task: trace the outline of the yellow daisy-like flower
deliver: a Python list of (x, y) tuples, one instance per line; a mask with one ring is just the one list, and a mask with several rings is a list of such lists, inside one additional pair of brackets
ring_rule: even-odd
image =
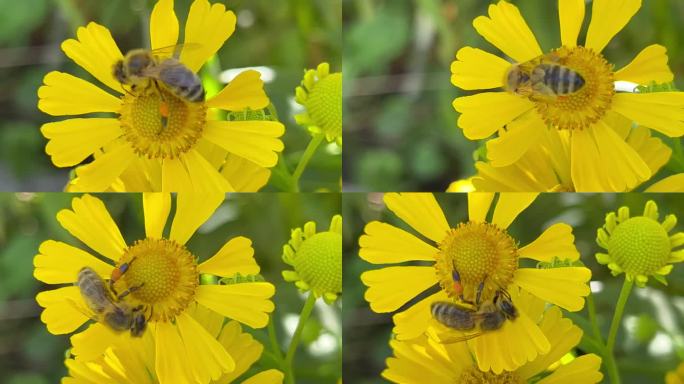
[[(224, 194), (178, 194), (175, 212), (168, 235), (163, 234), (171, 208), (171, 198), (167, 193), (142, 194), (146, 237), (127, 244), (101, 200), (89, 195), (73, 198), (72, 209), (65, 209), (56, 214), (60, 225), (94, 252), (87, 251), (55, 240), (44, 241), (34, 259), (34, 277), (47, 284), (69, 284), (57, 289), (41, 292), (35, 298), (43, 309), (41, 319), (51, 334), (65, 334), (74, 332), (92, 317), (98, 318), (88, 307), (75, 283), (80, 270), (87, 266), (105, 280), (114, 280), (112, 294), (131, 293), (123, 299), (132, 306), (142, 305), (148, 325), (143, 335), (151, 334), (156, 354), (153, 365), (160, 383), (175, 383), (181, 378), (198, 377), (203, 383), (235, 370), (235, 363), (239, 356), (233, 356), (204, 329), (188, 309), (197, 303), (201, 311), (211, 311), (255, 328), (265, 327), (274, 308), (271, 298), (275, 292), (274, 286), (266, 281), (227, 285), (199, 285), (199, 273), (226, 276), (258, 274), (260, 269), (253, 256), (251, 241), (244, 237), (236, 237), (227, 242), (215, 255), (198, 265), (197, 259), (185, 245), (194, 233), (213, 213), (224, 199)], [(129, 332), (115, 333), (99, 319), (84, 331), (72, 336), (73, 354), (85, 361), (95, 359), (117, 340), (133, 338)]]
[[(65, 363), (68, 369), (69, 377), (63, 378), (62, 384), (99, 384), (103, 383), (120, 384), (156, 384), (161, 383), (155, 372), (155, 358), (157, 352), (154, 347), (155, 341), (152, 333), (146, 333), (144, 337), (138, 338), (120, 339), (113, 345), (107, 348), (101, 356), (91, 361), (71, 357), (66, 359)], [(260, 358), (264, 347), (249, 334), (242, 332), (240, 324), (234, 321), (223, 323), (223, 317), (205, 309), (200, 306), (193, 306), (187, 310), (211, 337), (216, 340), (230, 355), (235, 357), (235, 371), (223, 374), (220, 378), (201, 382), (212, 384), (225, 384), (232, 383), (252, 366)], [(240, 382), (244, 384), (281, 384), (283, 380), (283, 373), (275, 369), (271, 369), (252, 376)]]
[(680, 363), (676, 369), (667, 373), (665, 379), (665, 383), (668, 384), (684, 384), (684, 363)]
[[(563, 318), (560, 310), (555, 305), (545, 310), (543, 302), (529, 294), (522, 293), (517, 299), (519, 311), (523, 312), (539, 326), (551, 346), (548, 353), (540, 356), (514, 370), (497, 373), (481, 370), (471, 354), (466, 344), (461, 342), (448, 344), (439, 343), (429, 337), (424, 336), (408, 341), (391, 340), (390, 344), (395, 356), (387, 359), (387, 368), (382, 372), (382, 376), (392, 382), (406, 384), (434, 383), (491, 384), (513, 384), (528, 383), (533, 378), (540, 384), (573, 384), (578, 383), (587, 384), (599, 382), (603, 376), (600, 372), (601, 358), (594, 354), (583, 355), (549, 372), (548, 369), (579, 343), (583, 332), (569, 320)], [(499, 347), (516, 348), (513, 345)], [(518, 295), (514, 290), (511, 295)]]
[[(109, 89), (105, 90), (90, 82), (66, 73), (54, 71), (46, 75), (38, 92), (40, 110), (54, 116), (67, 116), (106, 112), (115, 116), (75, 118), (44, 124), (40, 130), (49, 141), (45, 149), (57, 167), (75, 167), (76, 179), (67, 187), (71, 191), (94, 191), (117, 190), (137, 191), (242, 190), (250, 191), (263, 186), (251, 183), (249, 178), (261, 169), (273, 167), (284, 144), (279, 138), (284, 132), (283, 123), (272, 121), (221, 121), (215, 119), (212, 108), (234, 111), (265, 108), (269, 103), (258, 71), (244, 71), (212, 99), (193, 102), (181, 98), (165, 87), (150, 87), (145, 91), (122, 86), (113, 73), (114, 64), (125, 58), (107, 28), (93, 22), (77, 30), (77, 39), (66, 40), (61, 46), (65, 54)], [(237, 17), (222, 4), (211, 4), (206, 0), (195, 0), (191, 5), (185, 26), (184, 41), (178, 60), (194, 73), (213, 55), (234, 32)], [(150, 45), (153, 50), (177, 45), (179, 33), (179, 23), (174, 12), (172, 0), (159, 0), (153, 9), (150, 20)], [(211, 151), (224, 151), (233, 155), (216, 164), (211, 161)], [(172, 53), (155, 52), (159, 60), (169, 58)], [(96, 158), (92, 163), (77, 166), (92, 154)]]
[[(495, 195), (487, 193), (471, 193), (467, 195), (469, 220), (451, 227), (432, 193), (388, 193), (383, 197), (387, 207), (428, 241), (389, 224), (375, 221), (366, 225), (365, 232), (359, 240), (361, 258), (373, 264), (394, 264), (416, 261), (421, 265), (392, 266), (364, 272), (360, 278), (368, 288), (364, 296), (373, 311), (381, 313), (395, 311), (414, 298), (430, 288), (438, 286), (438, 291), (413, 304), (404, 311), (394, 315), (394, 332), (398, 340), (408, 340), (422, 335), (432, 320), (430, 305), (437, 301), (444, 301), (476, 303), (479, 295), (481, 303), (492, 300), (496, 292), (502, 289), (513, 291), (518, 287), (544, 300), (571, 311), (578, 311), (584, 307), (584, 297), (590, 293), (587, 283), (592, 275), (588, 268), (571, 266), (579, 257), (571, 227), (563, 223), (557, 223), (549, 227), (535, 241), (521, 248), (506, 230), (516, 217), (535, 200), (536, 194), (500, 194), (490, 219), (486, 218)], [(522, 313), (513, 321), (509, 321), (499, 330), (487, 332), (466, 342), (482, 368), (498, 373), (504, 370), (513, 370), (542, 354), (548, 353), (550, 344), (536, 323)], [(520, 257), (540, 261), (540, 268), (520, 268), (519, 263)], [(517, 345), (515, 349), (501, 348), (502, 345)]]
[(329, 142), (336, 141), (341, 147), (342, 143), (342, 73), (329, 73), (329, 63), (321, 63), (316, 70), (307, 70), (300, 86), (296, 88), (296, 94), (295, 101), (306, 108), (305, 112), (295, 116), (296, 122), (301, 125), (306, 126), (312, 134), (324, 134)]
[(672, 214), (666, 216), (662, 223), (659, 220), (658, 206), (650, 199), (645, 205), (643, 215), (630, 217), (630, 209), (625, 206), (618, 208), (617, 213), (611, 212), (606, 215), (604, 226), (597, 231), (597, 244), (608, 251), (605, 253), (596, 253), (598, 263), (608, 266), (614, 276), (624, 272), (628, 281), (634, 281), (638, 286), (644, 287), (650, 276), (662, 283), (667, 284), (665, 277), (671, 272), (674, 263), (684, 261), (684, 249), (675, 250), (684, 244), (684, 232), (678, 232), (671, 235), (667, 234), (675, 227), (678, 218)]
[(498, 137), (487, 142), (487, 154), (492, 166), (501, 167), (513, 164), (538, 143), (548, 129), (564, 131), (569, 143), (570, 178), (577, 191), (622, 191), (631, 189), (653, 175), (648, 163), (625, 139), (624, 131), (616, 121), (629, 120), (674, 138), (684, 135), (684, 92), (615, 93), (614, 81), (627, 81), (643, 85), (672, 82), (673, 76), (667, 65), (666, 49), (659, 45), (651, 45), (638, 54), (631, 63), (616, 72), (601, 52), (611, 39), (622, 29), (641, 6), (641, 0), (595, 0), (584, 47), (576, 44), (584, 18), (585, 0), (558, 0), (562, 46), (545, 55), (516, 6), (504, 1), (489, 6), (489, 17), (479, 16), (472, 23), (479, 34), (513, 60), (514, 64), (483, 50), (467, 47), (460, 49), (451, 67), (453, 84), (466, 90), (506, 88), (509, 76), (519, 66), (533, 66), (544, 61), (562, 65), (581, 75), (585, 83), (575, 92), (555, 97), (537, 97), (506, 91), (485, 92), (455, 99), (452, 106), (461, 114), (457, 122), (470, 140), (486, 139), (498, 131)]
[(306, 223), (303, 228), (292, 229), (290, 242), (283, 246), (283, 258), (284, 262), (294, 267), (294, 271), (287, 270), (282, 272), (284, 279), (289, 282), (294, 282), (297, 287), (303, 291), (311, 290), (316, 298), (323, 296), (326, 303), (330, 304), (334, 302), (342, 291), (342, 218), (339, 214), (332, 217), (328, 231), (316, 232), (316, 224), (312, 221)]

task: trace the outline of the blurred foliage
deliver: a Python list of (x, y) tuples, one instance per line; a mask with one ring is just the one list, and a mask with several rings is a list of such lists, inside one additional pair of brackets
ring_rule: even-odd
[[(46, 140), (38, 130), (43, 123), (63, 119), (49, 116), (37, 110), (37, 91), (45, 74), (52, 70), (67, 72), (99, 84), (92, 77), (65, 56), (59, 47), (63, 40), (75, 37), (77, 28), (93, 21), (106, 26), (123, 52), (136, 48), (149, 46), (149, 14), (156, 1), (150, 0), (0, 0), (0, 71), (0, 153), (0, 190), (29, 191), (61, 191), (67, 182), (69, 170), (55, 168), (44, 151)], [(329, 62), (332, 71), (341, 71), (341, 0), (219, 0), (211, 3), (223, 3), (239, 17), (236, 32), (218, 52), (218, 66), (213, 67), (210, 76), (217, 76), (222, 70), (252, 66), (267, 66), (275, 71), (275, 79), (266, 85), (266, 91), (279, 113), (279, 118), (286, 125), (284, 164), (292, 172), (311, 138), (306, 128), (296, 125), (293, 115), (299, 112), (293, 101), (295, 89), (301, 81), (305, 69), (314, 68), (323, 61)], [(307, 191), (322, 188), (335, 191), (340, 189), (341, 159), (340, 151), (322, 146), (302, 177), (301, 189)], [(182, 33), (191, 0), (175, 0), (175, 11), (180, 23)]]
[[(386, 222), (414, 233), (412, 229), (384, 206), (381, 193), (367, 194), (345, 194), (343, 205), (344, 226), (343, 236), (344, 296), (343, 331), (345, 336), (344, 355), (345, 381), (361, 384), (383, 383), (380, 374), (385, 367), (385, 359), (393, 355), (388, 344), (391, 336), (392, 314), (379, 314), (371, 311), (363, 297), (365, 287), (358, 276), (364, 271), (383, 267), (369, 264), (358, 257), (358, 240), (366, 223), (375, 220)], [(612, 277), (607, 267), (597, 264), (594, 254), (603, 250), (595, 243), (596, 232), (604, 223), (604, 215), (624, 205), (629, 206), (633, 215), (640, 215), (647, 200), (652, 199), (657, 203), (661, 218), (666, 214), (676, 214), (681, 222), (684, 218), (684, 204), (679, 194), (565, 194), (541, 194), (530, 207), (520, 214), (509, 228), (509, 233), (523, 245), (528, 244), (541, 234), (545, 228), (557, 222), (565, 222), (574, 228), (575, 243), (581, 255), (581, 261), (592, 270), (592, 281), (601, 283), (601, 290), (594, 293), (598, 323), (604, 338), (606, 338), (624, 276)], [(618, 336), (615, 353), (623, 384), (663, 382), (665, 372), (674, 369), (684, 358), (684, 265), (676, 264), (665, 287), (651, 278), (645, 289), (635, 288), (629, 299)], [(437, 199), (451, 227), (467, 219), (467, 198), (465, 194), (437, 194)], [(564, 313), (587, 333), (591, 333), (586, 306), (584, 310), (573, 314)], [(432, 288), (407, 304), (402, 309), (433, 293), (437, 288)], [(585, 352), (596, 352), (588, 345), (580, 344), (579, 348)], [(678, 224), (673, 231), (684, 231), (684, 225)]]
[[(88, 249), (60, 226), (54, 216), (59, 210), (71, 207), (73, 195), (62, 193), (16, 194), (0, 192), (0, 383), (44, 384), (55, 383), (67, 372), (64, 366), (65, 352), (69, 345), (69, 335), (50, 335), (39, 318), (41, 310), (35, 301), (35, 295), (40, 291), (57, 287), (43, 284), (34, 279), (32, 261), (42, 240), (54, 239)], [(246, 236), (252, 240), (257, 262), (265, 279), (277, 287), (273, 300), (276, 304), (275, 323), (281, 347), (286, 348), (295, 328), (286, 320), (299, 316), (304, 300), (294, 285), (283, 280), (280, 271), (290, 268), (281, 259), (283, 245), (290, 239), (290, 229), (303, 226), (306, 221), (315, 221), (319, 230), (326, 230), (333, 215), (340, 213), (340, 194), (232, 194), (188, 242), (188, 248), (202, 261), (213, 255), (227, 241), (236, 236)], [(341, 308), (339, 302), (332, 306), (318, 304), (308, 323), (293, 366), (299, 383), (335, 383), (341, 375)], [(97, 194), (104, 202), (128, 243), (144, 237), (144, 227), (141, 194)], [(254, 330), (243, 326), (244, 331), (250, 332), (266, 347), (262, 358), (247, 374), (253, 374), (260, 370), (274, 368), (274, 360), (269, 354), (270, 346), (266, 329)], [(338, 341), (326, 352), (315, 346), (322, 336)]]
[[(345, 106), (344, 125), (346, 145), (344, 175), (345, 191), (380, 191), (415, 190), (444, 191), (451, 181), (470, 177), (475, 174), (473, 153), (481, 143), (466, 140), (456, 122), (459, 114), (452, 107), (453, 98), (468, 94), (450, 83), (450, 66), (459, 48), (472, 46), (497, 54), (502, 54), (475, 32), (472, 22), (475, 17), (487, 14), (487, 7), (495, 0), (343, 0), (344, 39)], [(618, 68), (624, 66), (646, 46), (657, 43), (667, 46), (670, 64), (678, 90), (684, 89), (684, 0), (643, 0), (643, 6), (630, 22), (607, 47), (603, 54)], [(545, 52), (559, 45), (557, 1), (509, 0), (518, 6)], [(674, 149), (673, 160), (654, 180), (675, 173), (684, 172), (684, 157), (681, 140), (667, 138), (666, 143)], [(579, 40), (584, 40), (591, 13), (591, 1), (588, 1), (584, 27)]]

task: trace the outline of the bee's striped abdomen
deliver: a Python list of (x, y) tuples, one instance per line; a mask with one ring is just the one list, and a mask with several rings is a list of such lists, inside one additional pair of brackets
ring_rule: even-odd
[(547, 64), (541, 64), (540, 66), (543, 70), (545, 75), (544, 76), (543, 83), (557, 95), (566, 95), (571, 94), (581, 89), (585, 82), (584, 78), (578, 73), (567, 67), (561, 65)]
[(475, 321), (473, 317), (473, 312), (461, 308), (449, 302), (434, 302), (431, 306), (431, 312), (433, 317), (442, 324), (448, 327), (460, 330), (470, 330), (475, 328)]

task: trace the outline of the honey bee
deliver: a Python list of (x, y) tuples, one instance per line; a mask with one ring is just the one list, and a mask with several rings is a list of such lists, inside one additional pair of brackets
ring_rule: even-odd
[[(200, 102), (205, 100), (205, 91), (198, 76), (183, 64), (175, 57), (162, 57), (164, 52), (171, 50), (179, 53), (181, 45), (167, 47), (155, 50), (135, 49), (128, 52), (123, 59), (116, 62), (113, 67), (114, 77), (122, 84), (128, 85), (135, 91), (149, 86), (150, 82), (157, 88), (161, 85), (177, 97), (190, 102)], [(185, 49), (188, 45), (182, 45)]]
[(130, 330), (132, 336), (137, 337), (142, 336), (148, 320), (145, 316), (144, 311), (144, 306), (140, 305), (134, 308), (120, 299), (132, 291), (128, 290), (115, 298), (107, 288), (104, 281), (94, 270), (89, 267), (84, 267), (79, 271), (76, 284), (87, 306), (94, 315), (92, 318), (117, 332), (121, 332)]
[(544, 101), (554, 100), (559, 96), (567, 96), (579, 91), (585, 84), (585, 80), (580, 73), (560, 63), (562, 59), (554, 53), (550, 53), (520, 64), (514, 64), (507, 72), (505, 76), (505, 83), (504, 88), (508, 91), (512, 93), (527, 97), (533, 101)]

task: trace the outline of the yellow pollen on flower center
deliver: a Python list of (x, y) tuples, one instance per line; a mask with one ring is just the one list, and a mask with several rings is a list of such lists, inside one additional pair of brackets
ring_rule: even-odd
[(490, 371), (484, 372), (481, 371), (475, 367), (464, 369), (457, 382), (460, 384), (519, 384), (523, 382), (516, 372), (503, 371), (502, 373), (496, 374)]
[(460, 223), (456, 228), (451, 229), (439, 246), (440, 250), (435, 266), (441, 288), (451, 297), (457, 299), (461, 297), (466, 301), (476, 304), (476, 298), (480, 285), (483, 284), (480, 303), (492, 298), (497, 290), (506, 288), (513, 280), (513, 276), (518, 264), (517, 246), (514, 240), (503, 230), (493, 224), (485, 222)]
[(190, 102), (179, 97), (161, 86), (157, 87), (151, 84), (145, 90), (134, 93), (127, 93), (123, 98), (120, 120), (124, 136), (136, 153), (141, 157), (167, 159), (175, 159), (192, 148), (201, 136), (206, 122), (206, 107), (204, 102)]

